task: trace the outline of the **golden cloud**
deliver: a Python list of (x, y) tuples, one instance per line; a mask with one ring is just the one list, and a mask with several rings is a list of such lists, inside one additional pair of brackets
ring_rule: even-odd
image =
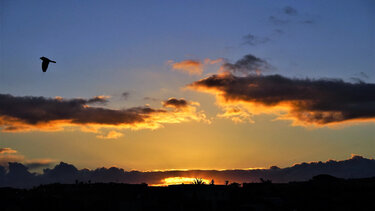
[(212, 94), (216, 96), (217, 103), (225, 112), (218, 117), (229, 118), (236, 122), (243, 122), (247, 120), (252, 123), (251, 117), (254, 115), (265, 114), (277, 115), (277, 119), (292, 120), (293, 125), (308, 126), (328, 126), (358, 122), (375, 122), (375, 84), (359, 83), (350, 83), (335, 79), (334, 80), (322, 79), (315, 80), (309, 79), (291, 79), (278, 75), (273, 75), (265, 76), (252, 74), (242, 77), (235, 76), (228, 72), (220, 74), (213, 75), (190, 84), (188, 87), (195, 90)]
[(207, 58), (202, 61), (198, 60), (184, 60), (180, 62), (175, 62), (172, 60), (170, 60), (166, 63), (170, 65), (171, 65), (172, 70), (181, 71), (179, 72), (187, 73), (190, 75), (200, 75), (202, 74), (204, 69), (204, 65), (210, 65), (219, 63), (223, 62), (223, 59), (220, 58), (215, 60), (212, 60), (208, 58)]
[(101, 107), (95, 107), (87, 105), (92, 103), (103, 102), (107, 99), (103, 97), (97, 97), (89, 99), (69, 99), (55, 98), (33, 97), (28, 96), (24, 97), (19, 97), (0, 94), (0, 126), (3, 132), (23, 132), (36, 130), (37, 131), (60, 131), (69, 128), (79, 127), (83, 132), (90, 132), (99, 133), (99, 138), (112, 137), (119, 137), (119, 134), (113, 132), (105, 136), (100, 134), (99, 129), (130, 129), (134, 130), (145, 129), (157, 129), (168, 123), (178, 123), (190, 121), (200, 121), (209, 122), (206, 117), (203, 111), (196, 111), (199, 104), (181, 99), (171, 98), (163, 102), (164, 108), (155, 109), (148, 106), (143, 106), (124, 109), (112, 109)]

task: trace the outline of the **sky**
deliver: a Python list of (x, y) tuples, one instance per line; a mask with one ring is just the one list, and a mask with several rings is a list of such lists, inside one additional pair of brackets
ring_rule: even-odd
[[(266, 168), (275, 165), (281, 167), (309, 161), (343, 160), (354, 154), (370, 158), (375, 157), (375, 25), (375, 4), (372, 0), (350, 1), (325, 1), (321, 0), (291, 1), (100, 1), (19, 1), (2, 0), (0, 4), (0, 140), (0, 162), (14, 161), (45, 166), (62, 161), (73, 164), (78, 168), (117, 167), (127, 170), (135, 169), (144, 171), (172, 169), (233, 169)], [(44, 74), (41, 70), (42, 55), (55, 61)]]

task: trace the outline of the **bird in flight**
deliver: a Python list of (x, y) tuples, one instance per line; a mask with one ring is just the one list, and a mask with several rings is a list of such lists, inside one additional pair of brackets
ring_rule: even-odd
[(41, 57), (39, 58), (43, 61), (42, 64), (42, 68), (43, 72), (46, 72), (49, 64), (50, 62), (55, 63), (56, 63), (56, 62), (49, 59), (45, 57)]

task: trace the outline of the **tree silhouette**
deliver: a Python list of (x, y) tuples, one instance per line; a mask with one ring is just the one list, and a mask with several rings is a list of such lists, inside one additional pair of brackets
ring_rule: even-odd
[(195, 178), (193, 182), (194, 185), (204, 185), (205, 183), (202, 178)]

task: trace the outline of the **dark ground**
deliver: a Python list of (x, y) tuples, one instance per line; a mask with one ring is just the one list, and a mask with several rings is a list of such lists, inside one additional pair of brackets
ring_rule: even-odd
[(186, 210), (310, 210), (375, 210), (375, 178), (343, 180), (332, 177), (328, 175), (319, 175), (309, 181), (280, 184), (274, 184), (269, 181), (264, 181), (260, 183), (244, 183), (241, 188), (240, 184), (222, 185), (180, 185), (165, 187), (150, 187), (145, 184), (133, 185), (129, 184), (103, 183), (89, 184), (85, 183), (71, 184), (55, 184), (43, 185), (30, 189), (0, 188), (0, 210), (122, 210), (169, 210), (173, 211)]

